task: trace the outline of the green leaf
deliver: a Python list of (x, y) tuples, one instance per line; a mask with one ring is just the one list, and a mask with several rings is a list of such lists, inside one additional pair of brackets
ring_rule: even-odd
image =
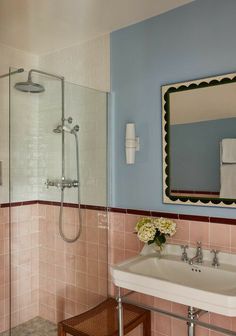
[(166, 242), (166, 238), (164, 234), (161, 234), (158, 238), (162, 245), (163, 244)]

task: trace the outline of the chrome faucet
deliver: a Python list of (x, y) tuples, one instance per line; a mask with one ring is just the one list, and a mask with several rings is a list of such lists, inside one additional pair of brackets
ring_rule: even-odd
[(219, 251), (214, 249), (210, 251), (212, 252), (210, 253), (213, 253), (214, 257), (213, 256), (212, 266), (217, 267), (219, 267), (220, 266), (218, 258), (218, 255)]
[(188, 256), (186, 250), (188, 249), (188, 245), (181, 245), (181, 249), (183, 250), (181, 258), (182, 261), (187, 262), (188, 262), (189, 258), (188, 260)]
[(193, 263), (195, 262), (199, 264), (202, 264), (203, 260), (202, 246), (201, 242), (197, 242), (197, 247), (196, 254), (193, 258), (189, 259), (189, 264), (191, 265), (195, 264)]

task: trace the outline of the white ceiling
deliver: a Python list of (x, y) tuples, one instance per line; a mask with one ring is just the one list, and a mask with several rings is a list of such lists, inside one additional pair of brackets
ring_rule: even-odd
[(43, 54), (74, 45), (132, 24), (162, 13), (193, 1), (194, 0), (0, 0), (0, 42), (7, 45), (36, 54)]

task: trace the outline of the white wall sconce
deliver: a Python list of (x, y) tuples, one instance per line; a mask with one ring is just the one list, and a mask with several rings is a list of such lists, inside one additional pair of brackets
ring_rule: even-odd
[(135, 152), (140, 150), (139, 137), (136, 137), (135, 132), (135, 124), (133, 123), (127, 123), (126, 126), (126, 132), (125, 145), (126, 159), (126, 163), (129, 164), (134, 164), (135, 162)]

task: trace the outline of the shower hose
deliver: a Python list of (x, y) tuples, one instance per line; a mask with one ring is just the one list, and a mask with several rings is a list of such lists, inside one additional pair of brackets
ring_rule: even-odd
[(76, 132), (71, 133), (74, 134), (75, 138), (76, 152), (76, 170), (78, 185), (78, 194), (77, 192), (78, 200), (78, 213), (79, 217), (78, 230), (75, 236), (76, 237), (70, 238), (66, 237), (63, 227), (63, 215), (64, 195), (64, 187), (62, 184), (61, 193), (61, 200), (59, 218), (59, 231), (60, 235), (64, 241), (68, 243), (72, 243), (76, 242), (79, 238), (81, 234), (82, 230), (82, 216), (81, 209), (80, 190), (80, 186), (79, 181), (80, 183), (79, 168), (79, 152), (78, 137), (76, 133)]

